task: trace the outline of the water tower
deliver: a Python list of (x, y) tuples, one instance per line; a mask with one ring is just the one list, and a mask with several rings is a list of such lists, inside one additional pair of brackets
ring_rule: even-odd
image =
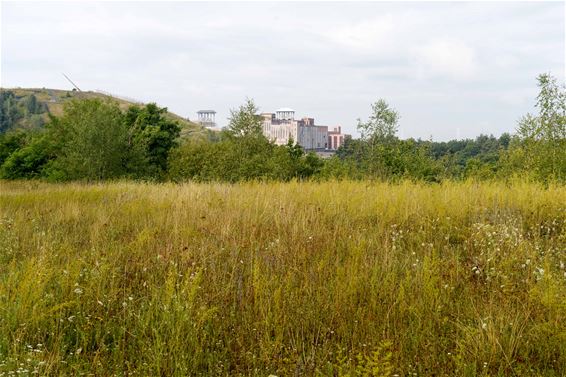
[(197, 113), (198, 119), (198, 123), (205, 127), (216, 127), (215, 118), (216, 111), (212, 110), (199, 110)]

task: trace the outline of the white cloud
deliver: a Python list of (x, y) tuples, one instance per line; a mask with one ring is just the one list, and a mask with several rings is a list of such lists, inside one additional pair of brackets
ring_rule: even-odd
[[(564, 55), (564, 3), (498, 2), (455, 3), (445, 2), (260, 3), (142, 2), (88, 2), (22, 3), (2, 2), (1, 84), (6, 86), (65, 87), (69, 85), (60, 73), (65, 72), (84, 89), (101, 89), (131, 97), (154, 101), (183, 115), (192, 116), (200, 107), (215, 108), (221, 121), (247, 96), (255, 98), (262, 110), (290, 106), (324, 124), (341, 124), (348, 132), (355, 132), (355, 118), (368, 116), (370, 103), (383, 96), (402, 113), (402, 126), (406, 137), (454, 137), (454, 127), (461, 127), (463, 135), (512, 131), (517, 117), (529, 111), (537, 90), (535, 80), (536, 74), (551, 71), (563, 79)], [(489, 119), (488, 129), (478, 129), (480, 115)]]
[(360, 53), (373, 53), (390, 47), (395, 38), (395, 21), (392, 14), (387, 14), (370, 19), (352, 22), (345, 25), (333, 27), (327, 30), (322, 30), (321, 34), (334, 42), (345, 46)]
[(448, 39), (441, 39), (433, 40), (419, 47), (414, 48), (413, 53), (413, 60), (416, 70), (416, 74), (418, 78), (426, 78), (444, 77), (457, 80), (465, 80), (473, 78), (478, 71), (478, 67), (475, 50), (470, 46), (460, 40), (446, 38)]

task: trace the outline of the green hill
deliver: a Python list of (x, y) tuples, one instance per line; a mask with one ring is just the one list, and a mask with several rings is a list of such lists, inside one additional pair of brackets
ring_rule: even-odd
[[(57, 116), (62, 114), (65, 102), (75, 99), (88, 99), (92, 98), (111, 99), (117, 102), (122, 109), (126, 110), (129, 106), (136, 105), (144, 106), (143, 104), (122, 98), (118, 98), (104, 93), (91, 91), (73, 91), (43, 88), (16, 88), (12, 89), (0, 88), (0, 133), (12, 129), (26, 129), (41, 128), (48, 120), (48, 113)], [(178, 122), (182, 129), (181, 138), (208, 137), (211, 131), (172, 112), (167, 112), (167, 117)]]

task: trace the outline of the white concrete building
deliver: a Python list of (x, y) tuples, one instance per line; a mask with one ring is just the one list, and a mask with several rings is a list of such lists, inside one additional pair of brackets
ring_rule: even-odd
[(320, 150), (337, 149), (330, 147), (328, 127), (314, 124), (314, 118), (309, 118), (295, 119), (295, 110), (288, 108), (282, 108), (273, 113), (262, 113), (263, 123), (263, 132), (266, 137), (279, 145), (285, 145), (291, 138), (306, 150)]

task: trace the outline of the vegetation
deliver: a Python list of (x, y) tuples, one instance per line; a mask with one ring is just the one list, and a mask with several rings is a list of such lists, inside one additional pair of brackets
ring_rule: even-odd
[(43, 91), (31, 94), (3, 91), (0, 97), (0, 261), (0, 375), (71, 375), (334, 376), (456, 375), (461, 376), (566, 376), (566, 185), (566, 90), (547, 74), (538, 77), (537, 114), (523, 116), (515, 134), (441, 143), (418, 140), (400, 140), (396, 135), (400, 114), (384, 100), (377, 100), (367, 121), (358, 121), (361, 140), (348, 139), (332, 158), (322, 159), (291, 141), (280, 147), (263, 136), (257, 107), (251, 99), (231, 113), (229, 128), (219, 133), (194, 135), (165, 109), (153, 104), (140, 106), (66, 91), (59, 112), (46, 104)]
[(555, 78), (547, 74), (538, 76), (539, 92), (536, 105), (539, 115), (526, 115), (519, 123), (516, 135), (503, 134), (498, 138), (491, 136), (481, 135), (474, 140), (454, 140), (447, 142), (439, 142), (416, 140), (399, 140), (395, 135), (399, 118), (399, 114), (381, 99), (372, 106), (372, 113), (366, 122), (358, 121), (358, 128), (362, 136), (362, 140), (348, 140), (338, 152), (335, 160), (328, 165), (327, 174), (336, 177), (373, 177), (383, 179), (407, 178), (428, 181), (438, 181), (444, 179), (508, 179), (517, 175), (526, 176), (539, 181), (557, 181), (564, 182), (566, 178), (566, 88), (559, 86)]
[(19, 101), (16, 97), (13, 92), (9, 91), (0, 90), (0, 133), (11, 129), (15, 124), (20, 123), (25, 126), (33, 128), (41, 127), (44, 123), (44, 120), (41, 115), (47, 111), (47, 106), (43, 103), (38, 101), (34, 94), (32, 94)]
[(219, 141), (204, 140), (186, 143), (174, 152), (170, 159), (170, 178), (176, 181), (188, 180), (201, 181), (219, 181), (236, 182), (242, 180), (255, 180), (259, 179), (287, 181), (296, 178), (304, 179), (315, 176), (322, 165), (322, 161), (313, 152), (306, 154), (301, 147), (290, 140), (286, 146), (278, 146), (268, 140), (262, 133), (260, 116), (256, 115), (258, 110), (253, 101), (249, 100), (237, 110), (232, 110), (228, 128), (220, 134)]
[[(110, 100), (118, 104), (122, 111), (127, 111), (130, 106), (142, 106), (131, 100), (115, 97), (99, 92), (71, 90), (73, 91), (42, 88), (38, 89), (27, 89), (22, 88), (8, 89), (0, 88), (0, 133), (18, 130), (36, 130), (41, 128), (50, 121), (50, 115), (58, 117), (63, 115), (65, 104), (73, 100), (78, 101), (93, 99), (98, 99), (104, 102)], [(196, 137), (201, 138), (210, 136), (210, 132), (204, 130), (201, 126), (171, 112), (165, 110), (164, 117), (169, 120), (177, 122), (181, 128), (181, 134), (182, 138)]]
[(152, 180), (233, 182), (251, 180), (288, 181), (294, 179), (372, 179), (395, 181), (406, 179), (429, 182), (439, 182), (446, 179), (507, 180), (520, 176), (543, 182), (564, 182), (566, 178), (566, 89), (547, 73), (537, 77), (540, 89), (536, 104), (538, 115), (527, 114), (520, 121), (515, 135), (504, 134), (499, 137), (481, 135), (474, 140), (454, 140), (447, 142), (399, 139), (396, 135), (400, 114), (382, 99), (372, 105), (372, 112), (366, 121), (357, 120), (361, 139), (348, 139), (332, 158), (322, 159), (312, 152), (306, 154), (292, 139), (286, 146), (277, 146), (263, 136), (257, 107), (252, 100), (232, 111), (228, 128), (217, 134), (203, 134), (190, 131), (166, 111), (153, 104), (140, 106), (86, 97), (87, 93), (68, 93), (57, 116), (49, 111), (46, 126), (29, 128), (13, 127), (23, 119), (30, 123), (29, 114), (45, 115), (46, 104), (33, 95), (18, 96), (8, 90), (2, 93), (2, 110), (0, 136), (0, 179), (42, 178), (55, 181), (76, 180), (101, 180), (121, 178)]
[(447, 182), (441, 184), (358, 182), (314, 182), (215, 184), (145, 184), (141, 183), (49, 184), (35, 181), (3, 182), (0, 190), (0, 373), (51, 375), (210, 375), (281, 376), (295, 375), (386, 376), (398, 375), (495, 376), (561, 376), (566, 374), (566, 276), (564, 248), (566, 244), (566, 187), (555, 184)]
[[(9, 134), (0, 140), (0, 146), (4, 151), (1, 155), (6, 155), (0, 169), (0, 176), (8, 179), (41, 177), (53, 180), (101, 180), (125, 177), (144, 178), (158, 178), (165, 173), (169, 150), (175, 146), (180, 130), (178, 125), (164, 117), (165, 109), (160, 109), (154, 103), (143, 107), (131, 106), (126, 113), (122, 112), (116, 102), (108, 101), (104, 102), (98, 99), (89, 99), (80, 101), (70, 101), (65, 104), (63, 117), (52, 117), (44, 132), (37, 132), (28, 140), (20, 140), (14, 134)], [(14, 140), (19, 140), (18, 148), (14, 149)], [(13, 153), (8, 153), (10, 147)]]
[(536, 104), (539, 114), (535, 116), (528, 114), (521, 119), (518, 130), (520, 142), (512, 146), (512, 158), (517, 158), (524, 166), (526, 170), (532, 173), (538, 178), (544, 179), (551, 177), (561, 180), (566, 179), (566, 89), (558, 85), (556, 79), (549, 75), (545, 74), (539, 76), (538, 80), (540, 89)]

